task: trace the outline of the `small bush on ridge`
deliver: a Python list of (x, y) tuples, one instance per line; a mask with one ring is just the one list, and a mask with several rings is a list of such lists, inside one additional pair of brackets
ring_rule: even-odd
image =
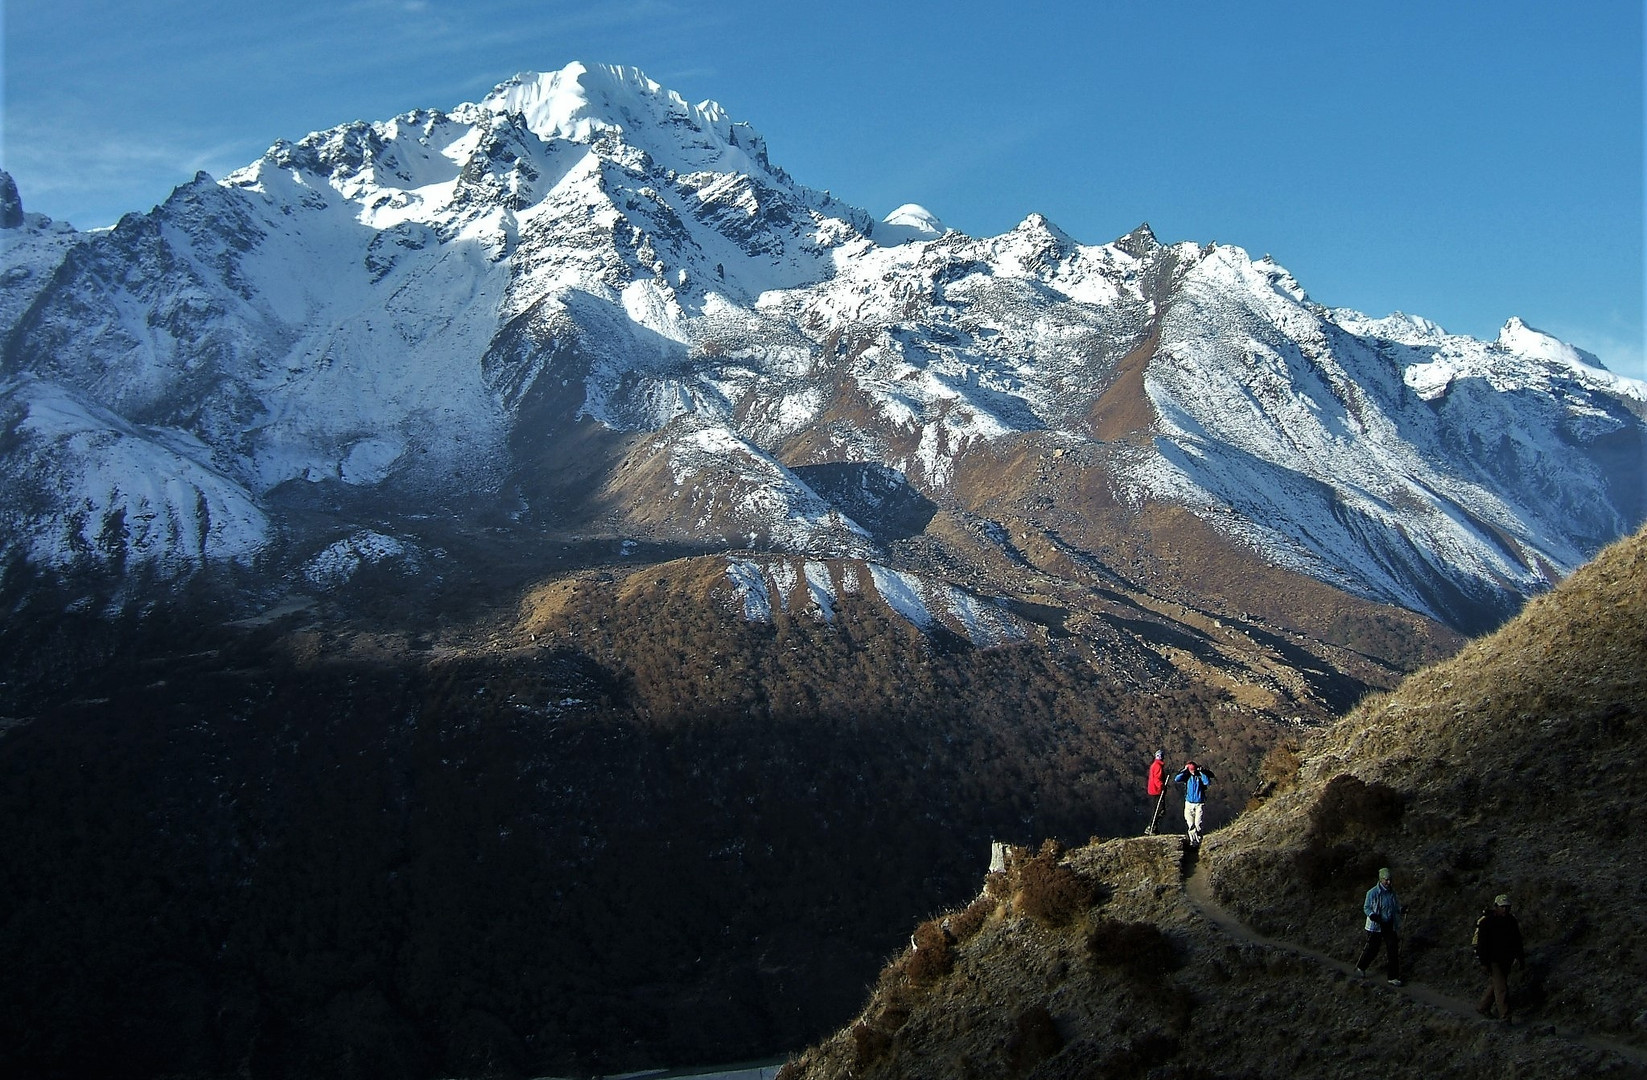
[(1020, 867), (1017, 904), (1020, 911), (1040, 924), (1050, 927), (1065, 925), (1096, 902), (1098, 894), (1095, 884), (1057, 861), (1055, 857), (1044, 850)]

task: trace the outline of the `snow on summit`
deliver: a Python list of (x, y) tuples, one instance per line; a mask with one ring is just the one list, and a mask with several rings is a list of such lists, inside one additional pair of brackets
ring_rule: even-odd
[(1524, 356), (1562, 363), (1576, 367), (1581, 366), (1605, 370), (1598, 358), (1530, 326), (1518, 317), (1511, 317), (1500, 330), (1496, 343), (1507, 351)]
[[(1076, 454), (1090, 473), (1077, 490), (1181, 505), (1263, 557), (1368, 597), (1448, 619), (1476, 600), (1534, 593), (1647, 515), (1639, 483), (1647, 387), (1514, 318), (1491, 343), (1451, 334), (1423, 318), (1323, 309), (1283, 267), (1233, 247), (1160, 242), (1146, 224), (1109, 244), (1082, 244), (1036, 212), (999, 237), (967, 237), (913, 202), (880, 219), (797, 182), (769, 161), (765, 139), (710, 100), (695, 105), (633, 68), (576, 63), (507, 80), (480, 101), (317, 131), (215, 182), (202, 174), (152, 211), (88, 235), (15, 212), (0, 250), (7, 371), (0, 393), (21, 437), (0, 449), (6, 476), (55, 478), (0, 491), (0, 555), (58, 568), (149, 565), (179, 577), (212, 560), (265, 560), (315, 584), (347, 580), (333, 569), (392, 555), (386, 543), (337, 547), (340, 537), (412, 535), (380, 517), (385, 506), (432, 514), (490, 501), (518, 523), (552, 520), (702, 549), (758, 548), (789, 553), (829, 610), (816, 559), (863, 559), (876, 590), (918, 624), (920, 607), (977, 642), (1011, 638), (983, 591), (948, 583), (889, 556), (939, 512), (970, 522), (1012, 454)], [(900, 492), (895, 513), (840, 478), (857, 469)], [(312, 535), (279, 508), (326, 505), (338, 520)], [(759, 609), (754, 576), (739, 570), (746, 610)], [(1078, 520), (1086, 506), (1046, 509)]]
[(873, 234), (879, 242), (891, 244), (915, 240), (926, 240), (941, 236), (948, 231), (946, 226), (926, 208), (914, 203), (907, 203), (895, 209), (874, 226)]
[[(764, 139), (746, 124), (734, 123), (717, 102), (705, 101), (693, 106), (677, 93), (665, 89), (635, 68), (576, 63), (547, 74), (523, 73), (502, 84), (479, 103), (478, 109), (502, 115), (523, 117), (527, 128), (544, 140), (560, 139), (589, 144), (603, 131), (624, 132), (667, 167), (681, 172), (708, 171), (751, 173), (768, 171)], [(647, 138), (651, 128), (665, 132), (664, 139)]]

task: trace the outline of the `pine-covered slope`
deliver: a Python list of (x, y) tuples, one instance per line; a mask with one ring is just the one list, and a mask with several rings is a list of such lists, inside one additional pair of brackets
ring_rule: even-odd
[[(1249, 812), (1207, 837), (1197, 855), (1183, 852), (1181, 837), (1143, 837), (1017, 854), (972, 905), (922, 925), (884, 972), (866, 1008), (851, 1025), (786, 1066), (786, 1077), (954, 1077), (1009, 1074), (1036, 1077), (1360, 1077), (1408, 1069), (1417, 1055), (1427, 1072), (1459, 1077), (1637, 1075), (1647, 1060), (1647, 1018), (1636, 982), (1643, 960), (1635, 891), (1645, 866), (1634, 836), (1647, 691), (1647, 532), (1613, 545), (1504, 628), (1362, 705), (1300, 745), (1281, 746), (1266, 765), (1267, 783)], [(1472, 1005), (1486, 983), (1468, 947), (1475, 917), (1501, 892), (1510, 896), (1527, 944), (1526, 966), (1512, 977), (1513, 1025), (1476, 1018)], [(1382, 865), (1392, 867), (1403, 906), (1403, 989), (1348, 973), (1360, 945), (1360, 901)], [(1247, 925), (1236, 930), (1215, 923), (1184, 886), (1190, 871), (1209, 882), (1208, 899)]]

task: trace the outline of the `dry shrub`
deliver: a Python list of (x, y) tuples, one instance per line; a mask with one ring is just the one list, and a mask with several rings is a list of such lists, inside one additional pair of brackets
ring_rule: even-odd
[(1019, 1015), (1014, 1025), (1014, 1030), (1007, 1043), (1007, 1063), (1014, 1074), (1022, 1074), (1056, 1054), (1063, 1048), (1064, 1040), (1046, 1006), (1036, 1005)]
[(1064, 925), (1093, 905), (1098, 900), (1098, 890), (1094, 883), (1057, 861), (1044, 847), (1042, 852), (1024, 863), (1018, 873), (1019, 890), (1016, 900), (1019, 910), (1042, 926), (1053, 927)]
[(1134, 978), (1145, 981), (1177, 969), (1182, 962), (1170, 939), (1152, 922), (1127, 922), (1106, 918), (1097, 919), (1087, 935), (1087, 947), (1094, 962), (1100, 965), (1118, 967)]
[(950, 935), (939, 919), (931, 919), (919, 925), (912, 936), (912, 950), (905, 965), (906, 974), (912, 983), (923, 984), (934, 982), (950, 972), (955, 964)]
[(1004, 899), (1010, 895), (1011, 889), (1011, 879), (1008, 873), (993, 872), (986, 875), (984, 891), (986, 896), (996, 899)]
[(1301, 761), (1298, 744), (1292, 740), (1285, 740), (1272, 747), (1260, 764), (1258, 771), (1257, 786), (1245, 809), (1250, 811), (1274, 794), (1289, 790), (1295, 785)]
[(976, 899), (963, 910), (944, 918), (943, 923), (957, 943), (967, 941), (980, 930), (998, 905), (996, 899), (988, 894)]
[(865, 1069), (885, 1057), (891, 1050), (893, 1039), (892, 1035), (864, 1022), (858, 1022), (851, 1030), (853, 1047), (854, 1071)]

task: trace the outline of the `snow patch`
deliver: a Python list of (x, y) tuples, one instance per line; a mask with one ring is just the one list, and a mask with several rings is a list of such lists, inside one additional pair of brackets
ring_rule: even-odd
[(743, 615), (746, 621), (768, 623), (774, 621), (771, 595), (764, 570), (760, 565), (750, 560), (735, 559), (728, 562), (727, 575), (737, 597), (741, 603)]
[(922, 582), (918, 576), (870, 563), (868, 567), (878, 593), (889, 606), (907, 621), (924, 631), (931, 629), (936, 621), (922, 596)]
[(804, 573), (811, 602), (818, 618), (825, 622), (833, 622), (835, 615), (835, 600), (834, 587), (826, 564), (814, 561), (807, 561), (804, 565)]
[(182, 431), (137, 426), (58, 385), (26, 379), (0, 388), (0, 407), (10, 398), (26, 413), (16, 429), (21, 445), (0, 462), (0, 551), (20, 544), (34, 563), (60, 568), (91, 564), (145, 564), (169, 578), (185, 574), (209, 561), (251, 562), (269, 543), (270, 523), (249, 492), (211, 464), (211, 451), (196, 438)]
[(369, 530), (362, 530), (347, 538), (334, 542), (308, 561), (302, 571), (304, 578), (317, 588), (330, 591), (345, 584), (363, 567), (406, 556), (409, 551), (406, 546), (393, 537)]
[(925, 208), (917, 204), (909, 203), (898, 207), (873, 227), (872, 236), (876, 243), (890, 246), (916, 241), (935, 239), (943, 235), (949, 230), (938, 218)]

